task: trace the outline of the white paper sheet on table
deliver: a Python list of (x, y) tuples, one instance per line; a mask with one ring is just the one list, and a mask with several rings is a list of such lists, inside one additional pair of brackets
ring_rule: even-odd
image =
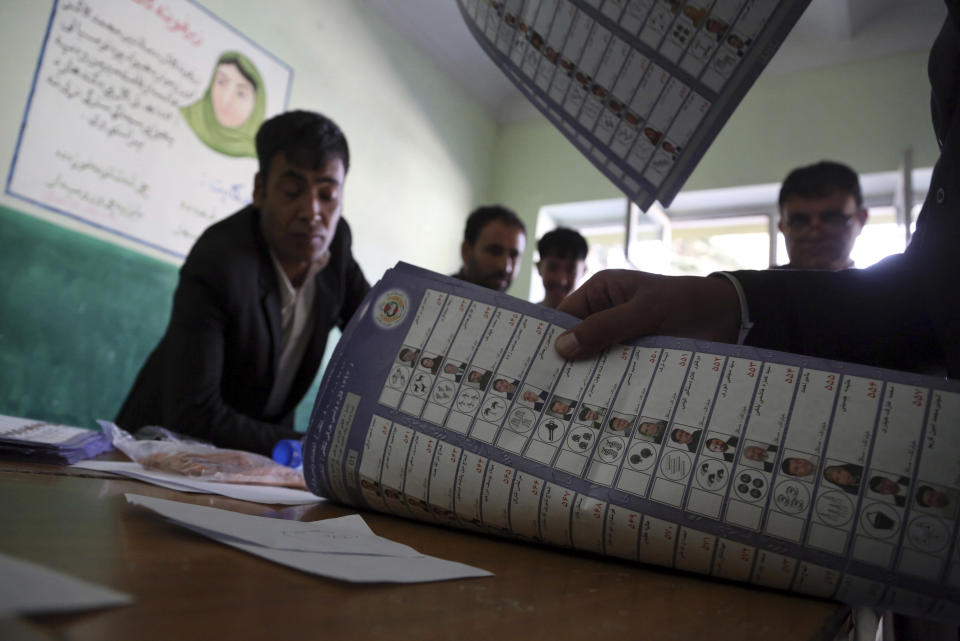
[(72, 466), (84, 469), (114, 473), (157, 485), (177, 491), (216, 494), (236, 499), (267, 504), (298, 505), (314, 503), (326, 500), (307, 491), (284, 487), (260, 485), (251, 485), (197, 480), (190, 477), (145, 469), (139, 463), (120, 461), (100, 461), (89, 460), (76, 463)]
[(220, 509), (126, 493), (127, 500), (134, 504), (143, 506), (183, 525), (222, 535), (264, 547), (311, 552), (397, 556), (420, 556), (417, 551), (409, 547), (378, 536), (371, 531), (359, 515), (355, 515), (312, 522), (305, 522), (250, 515)]
[(94, 584), (31, 562), (0, 554), (0, 614), (13, 613), (25, 614), (67, 612), (130, 604), (134, 600), (130, 595)]
[(125, 494), (131, 504), (143, 506), (181, 525), (220, 542), (261, 557), (305, 572), (352, 582), (385, 582), (408, 583), (486, 576), (491, 576), (490, 572), (462, 564), (424, 555), (409, 547), (380, 537), (373, 533), (359, 515), (350, 516), (313, 522), (302, 522), (245, 515), (222, 510), (132, 494)]

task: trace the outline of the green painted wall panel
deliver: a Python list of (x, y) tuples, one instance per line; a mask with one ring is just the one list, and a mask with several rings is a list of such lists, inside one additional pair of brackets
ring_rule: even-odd
[(176, 267), (103, 241), (82, 235), (4, 207), (0, 207), (0, 346), (0, 413), (35, 418), (83, 427), (95, 427), (95, 418), (113, 419), (144, 359), (162, 334), (168, 320), (177, 273)]

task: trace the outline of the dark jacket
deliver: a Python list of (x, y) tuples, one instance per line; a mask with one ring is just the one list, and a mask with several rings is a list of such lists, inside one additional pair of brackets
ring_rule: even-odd
[(263, 413), (275, 379), (282, 338), (280, 296), (277, 274), (259, 225), (259, 210), (248, 207), (208, 228), (196, 242), (180, 270), (169, 327), (141, 370), (115, 422), (129, 431), (148, 425), (156, 425), (211, 441), (218, 446), (268, 453), (279, 439), (300, 437), (293, 430), (293, 412), (316, 376), (332, 326), (344, 327), (370, 288), (352, 255), (350, 227), (341, 219), (331, 245), (329, 262), (315, 277), (316, 288), (313, 333), (280, 412), (270, 416)]

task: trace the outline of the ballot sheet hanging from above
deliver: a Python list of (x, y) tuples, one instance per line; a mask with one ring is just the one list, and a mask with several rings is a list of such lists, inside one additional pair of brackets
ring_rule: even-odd
[(668, 207), (732, 113), (810, 2), (805, 0), (457, 0), (465, 21), (478, 43), (527, 98), (613, 183), (644, 211), (656, 200)]

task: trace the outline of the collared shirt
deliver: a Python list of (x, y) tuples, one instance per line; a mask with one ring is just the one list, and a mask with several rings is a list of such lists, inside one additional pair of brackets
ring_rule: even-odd
[(318, 261), (311, 265), (301, 287), (294, 288), (282, 266), (272, 251), (271, 256), (277, 275), (281, 304), (282, 336), (280, 353), (273, 385), (265, 409), (265, 415), (276, 415), (282, 408), (284, 402), (287, 397), (305, 351), (313, 332), (315, 317), (313, 304), (315, 296), (315, 275), (329, 263), (329, 252)]

